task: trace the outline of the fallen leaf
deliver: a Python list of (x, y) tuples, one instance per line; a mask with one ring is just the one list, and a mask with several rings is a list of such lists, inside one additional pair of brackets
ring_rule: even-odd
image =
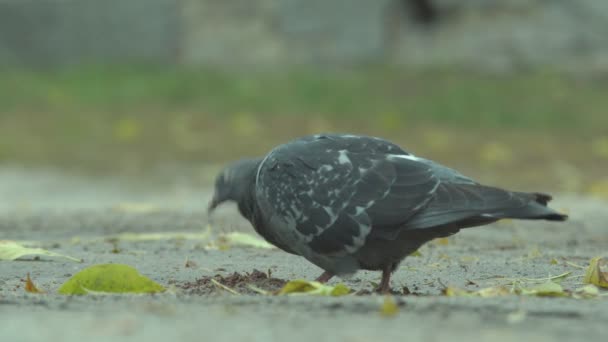
[(399, 308), (394, 299), (392, 296), (385, 296), (382, 304), (380, 308), (380, 314), (385, 317), (392, 317), (396, 315), (399, 311)]
[(266, 249), (274, 249), (275, 247), (266, 241), (260, 238), (250, 234), (238, 232), (233, 232), (220, 235), (217, 240), (216, 243), (220, 249), (224, 248), (225, 249), (236, 246), (241, 246), (257, 248)]
[(165, 288), (152, 280), (142, 275), (134, 268), (128, 265), (120, 264), (98, 264), (84, 269), (73, 276), (59, 288), (58, 293), (68, 295), (80, 295), (92, 293), (98, 293), (102, 294), (113, 293), (148, 293), (163, 292)]
[(525, 288), (521, 288), (517, 291), (523, 295), (531, 296), (548, 297), (560, 297), (568, 295), (560, 284), (552, 281), (548, 281), (544, 283), (536, 286)]
[(608, 272), (603, 272), (600, 266), (604, 266), (607, 262), (601, 257), (596, 257), (591, 259), (590, 263), (586, 271), (583, 282), (587, 284), (591, 284), (595, 285), (599, 287), (608, 288)]
[(559, 263), (557, 259), (556, 258), (552, 258), (550, 261), (550, 264), (553, 265), (557, 265)]
[(82, 262), (82, 260), (65, 255), (53, 252), (40, 248), (32, 248), (26, 247), (22, 245), (15, 241), (7, 240), (0, 240), (0, 260), (15, 260), (21, 257), (31, 255), (39, 255), (64, 258), (76, 262)]
[(30, 275), (31, 274), (27, 273), (25, 288), (25, 291), (29, 293), (33, 293), (40, 294), (46, 293), (47, 292), (38, 289), (33, 282), (30, 277)]
[(293, 280), (285, 284), (283, 288), (277, 293), (280, 295), (300, 295), (304, 294), (326, 296), (341, 296), (346, 295), (350, 293), (350, 289), (345, 285), (340, 283), (333, 286), (321, 283), (316, 281), (298, 280)]
[(471, 291), (464, 289), (453, 287), (447, 287), (444, 291), (444, 295), (450, 297), (481, 297), (485, 298), (492, 297), (505, 296), (513, 293), (507, 288), (503, 286), (496, 286), (492, 287), (484, 288), (479, 290)]
[(595, 298), (601, 295), (598, 287), (592, 284), (588, 284), (588, 285), (582, 287), (575, 290), (573, 294), (573, 297), (579, 299), (586, 299)]
[(503, 286), (496, 286), (492, 287), (484, 288), (476, 291), (476, 295), (477, 294), (481, 297), (487, 298), (489, 297), (493, 297), (504, 296), (512, 294), (511, 290)]
[(442, 245), (444, 246), (449, 244), (449, 239), (447, 238), (435, 238), (433, 242), (437, 245)]
[(418, 257), (421, 257), (422, 255), (420, 251), (419, 250), (417, 250), (413, 252), (408, 256)]
[(538, 258), (542, 256), (542, 252), (541, 251), (538, 247), (534, 247), (529, 251), (528, 252), (526, 257), (529, 259), (534, 259)]

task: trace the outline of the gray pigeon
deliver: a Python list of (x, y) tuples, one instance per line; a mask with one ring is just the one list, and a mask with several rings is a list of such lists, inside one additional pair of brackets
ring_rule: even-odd
[(325, 282), (335, 275), (349, 275), (361, 269), (382, 271), (382, 279), (377, 290), (381, 292), (390, 292), (390, 275), (404, 258), (432, 239), (449, 236), (464, 228), (488, 224), (504, 218), (564, 221), (568, 217), (547, 207), (552, 196), (539, 193), (514, 192), (480, 184), (454, 170), (407, 152), (391, 142), (379, 138), (353, 135), (324, 134), (304, 137), (276, 147), (263, 158), (242, 160), (226, 167), (216, 179), (214, 196), (209, 205), (209, 213), (222, 202), (235, 201), (241, 214), (250, 221), (256, 231), (270, 243), (285, 251), (305, 258), (325, 271), (317, 280)]

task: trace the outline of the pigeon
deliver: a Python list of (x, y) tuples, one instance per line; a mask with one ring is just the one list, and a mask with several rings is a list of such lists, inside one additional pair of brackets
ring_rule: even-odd
[(257, 233), (280, 250), (303, 257), (325, 271), (316, 280), (324, 283), (334, 276), (348, 277), (360, 269), (382, 271), (382, 276), (377, 291), (384, 293), (390, 292), (390, 277), (403, 259), (417, 250), (428, 241), (452, 235), (464, 228), (486, 225), (502, 219), (516, 219), (565, 221), (568, 216), (547, 207), (552, 196), (546, 194), (511, 191), (484, 185), (452, 169), (430, 160), (413, 155), (392, 142), (377, 137), (343, 134), (318, 134), (299, 138), (274, 148), (264, 157), (238, 160), (223, 169), (215, 179), (214, 194), (208, 209), (209, 216), (219, 204), (228, 201), (236, 202), (240, 214), (250, 222)]

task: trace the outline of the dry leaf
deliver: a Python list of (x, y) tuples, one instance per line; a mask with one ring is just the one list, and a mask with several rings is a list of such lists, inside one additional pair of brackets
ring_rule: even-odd
[(589, 284), (587, 285), (575, 290), (573, 294), (573, 297), (579, 299), (586, 299), (595, 298), (601, 295), (598, 287), (592, 284)]
[(446, 236), (446, 238), (438, 238), (434, 239), (434, 243), (437, 245), (442, 245), (444, 246), (449, 244), (449, 240)]
[(523, 295), (533, 296), (548, 297), (557, 297), (568, 296), (561, 285), (552, 281), (548, 281), (542, 284), (528, 288), (522, 288), (517, 291)]
[(298, 280), (293, 280), (285, 284), (283, 288), (278, 292), (279, 295), (283, 295), (287, 294), (292, 295), (298, 295), (305, 294), (327, 296), (341, 296), (346, 295), (350, 293), (350, 289), (345, 285), (340, 283), (333, 286), (321, 283), (316, 281)]
[(15, 241), (5, 240), (0, 240), (0, 260), (15, 260), (21, 257), (31, 255), (40, 255), (54, 257), (59, 257), (67, 259), (76, 262), (83, 262), (79, 259), (53, 252), (40, 248), (32, 248), (26, 247), (22, 245)]
[(608, 272), (603, 272), (600, 266), (604, 266), (607, 262), (601, 257), (596, 257), (591, 259), (590, 263), (586, 271), (583, 282), (587, 284), (591, 284), (595, 285), (599, 287), (608, 288)]
[(503, 286), (498, 286), (494, 287), (489, 287), (474, 291), (471, 291), (454, 287), (447, 287), (444, 291), (444, 295), (451, 297), (481, 297), (486, 298), (491, 297), (504, 296), (512, 294), (510, 290)]
[(27, 273), (25, 288), (25, 291), (29, 293), (33, 293), (40, 294), (46, 293), (47, 292), (38, 289), (33, 282), (30, 277), (30, 275), (31, 274)]

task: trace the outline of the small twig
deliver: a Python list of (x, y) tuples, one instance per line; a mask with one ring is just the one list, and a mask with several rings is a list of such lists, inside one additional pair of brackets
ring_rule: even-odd
[(240, 295), (240, 293), (233, 289), (227, 286), (222, 284), (216, 280), (212, 278), (211, 281), (213, 284), (222, 289), (235, 295)]
[(566, 261), (565, 263), (570, 266), (582, 269), (586, 269), (588, 267), (578, 265), (578, 264), (573, 263), (569, 261)]
[(247, 287), (253, 291), (263, 295), (271, 295), (271, 292), (264, 290), (255, 286), (251, 284), (247, 284)]

